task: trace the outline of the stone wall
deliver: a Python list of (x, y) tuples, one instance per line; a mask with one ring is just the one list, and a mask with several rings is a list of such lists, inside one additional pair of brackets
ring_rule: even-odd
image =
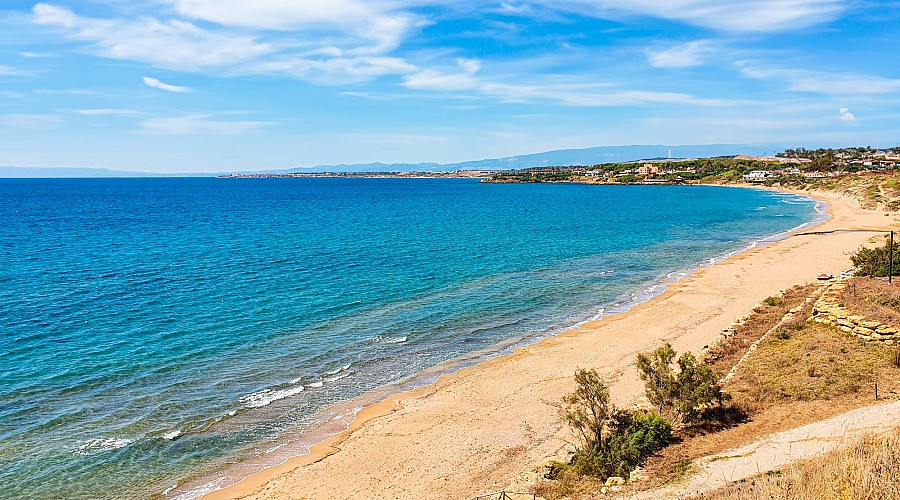
[(839, 280), (831, 284), (828, 288), (815, 303), (809, 321), (833, 326), (848, 334), (856, 336), (865, 340), (882, 342), (887, 345), (891, 345), (900, 339), (894, 326), (876, 321), (866, 321), (863, 316), (851, 314), (841, 303), (841, 294), (846, 287), (846, 280)]

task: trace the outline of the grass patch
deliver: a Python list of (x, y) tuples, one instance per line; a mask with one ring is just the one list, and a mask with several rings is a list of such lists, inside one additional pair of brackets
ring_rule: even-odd
[[(849, 280), (840, 297), (841, 303), (855, 314), (862, 315), (868, 320), (900, 326), (900, 278), (896, 284), (868, 277), (856, 277)], [(900, 270), (900, 262), (895, 262), (895, 267)]]
[[(762, 306), (756, 308), (741, 326), (736, 327), (734, 336), (723, 340), (710, 350), (708, 356), (712, 361), (713, 367), (723, 373), (727, 373), (744, 354), (749, 346), (760, 338), (780, 321), (790, 308), (801, 305), (817, 286), (815, 285), (793, 287), (785, 291), (781, 297), (770, 297), (764, 300)], [(796, 317), (802, 328), (803, 320), (802, 313)], [(788, 325), (788, 329), (793, 327)]]
[(876, 343), (870, 343), (838, 333), (832, 328), (811, 325), (784, 335), (777, 334), (762, 342), (726, 387), (738, 405), (756, 411), (774, 405), (798, 401), (828, 400), (857, 397), (874, 399), (874, 382), (878, 380), (881, 393), (888, 394), (900, 390), (900, 374), (893, 365), (893, 348)]

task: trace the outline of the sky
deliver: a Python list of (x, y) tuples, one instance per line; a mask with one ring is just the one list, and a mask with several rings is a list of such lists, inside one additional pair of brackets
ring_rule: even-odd
[(45, 2), (2, 0), (0, 16), (0, 165), (46, 167), (77, 166), (160, 172), (215, 172), (285, 168), (326, 164), (384, 162), (453, 162), (593, 146), (643, 144), (785, 143), (794, 146), (896, 146), (900, 141), (900, 0), (303, 0), (49, 0)]

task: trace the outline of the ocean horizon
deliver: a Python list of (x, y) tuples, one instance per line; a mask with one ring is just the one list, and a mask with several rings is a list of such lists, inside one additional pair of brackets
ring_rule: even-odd
[(0, 498), (195, 497), (306, 451), (314, 443), (346, 427), (360, 409), (390, 394), (432, 382), (439, 376), (648, 300), (688, 273), (825, 217), (822, 205), (806, 197), (772, 191), (708, 186), (605, 186), (570, 184), (486, 184), (464, 179), (262, 179), (150, 178), (106, 179), (0, 180), (0, 252), (5, 265), (0, 271), (1, 373), (0, 402)]

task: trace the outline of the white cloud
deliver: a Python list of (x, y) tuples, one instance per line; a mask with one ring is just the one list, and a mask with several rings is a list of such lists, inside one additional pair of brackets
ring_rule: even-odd
[(108, 108), (101, 108), (97, 109), (81, 109), (76, 111), (80, 114), (91, 116), (102, 116), (106, 115), (119, 116), (138, 116), (143, 114), (135, 110)]
[(839, 73), (803, 70), (783, 69), (767, 69), (751, 67), (746, 67), (741, 70), (743, 75), (756, 79), (767, 80), (780, 80), (786, 82), (788, 91), (807, 92), (831, 95), (846, 95), (850, 96), (883, 94), (900, 92), (900, 79), (890, 79), (877, 76), (843, 72)]
[(645, 52), (648, 62), (653, 66), (659, 68), (683, 68), (695, 66), (702, 64), (702, 58), (709, 49), (709, 42), (704, 40), (700, 40), (674, 46), (664, 49), (653, 50), (648, 48)]
[(189, 92), (193, 89), (185, 86), (180, 86), (168, 84), (161, 81), (155, 78), (144, 76), (143, 79), (143, 83), (149, 87), (158, 89), (170, 92), (179, 93), (184, 93)]
[(164, 135), (201, 134), (211, 134), (228, 135), (241, 133), (274, 124), (272, 122), (256, 121), (236, 121), (212, 119), (209, 115), (189, 115), (188, 116), (157, 118), (150, 118), (141, 123), (141, 127), (145, 132)]
[(739, 103), (739, 101), (716, 99), (704, 99), (682, 93), (635, 90), (617, 90), (604, 83), (589, 83), (591, 84), (547, 82), (536, 79), (530, 84), (511, 84), (493, 81), (477, 75), (482, 66), (478, 61), (466, 59), (456, 59), (458, 71), (443, 71), (430, 68), (408, 75), (404, 78), (403, 85), (409, 88), (420, 90), (457, 92), (468, 91), (483, 96), (495, 98), (505, 102), (519, 103), (541, 101), (553, 101), (572, 106), (586, 107), (635, 106), (651, 104), (684, 104), (700, 106), (729, 106)]
[(423, 90), (447, 90), (452, 91), (474, 89), (482, 86), (482, 82), (473, 76), (481, 69), (481, 65), (477, 60), (460, 58), (456, 60), (459, 71), (449, 72), (428, 68), (405, 77), (403, 85), (409, 88)]
[(856, 116), (852, 113), (845, 107), (841, 107), (839, 110), (841, 120), (852, 122), (856, 122), (857, 120)]
[(17, 68), (9, 66), (4, 65), (0, 65), (0, 76), (28, 76), (30, 73), (27, 71)]
[(248, 66), (244, 71), (255, 73), (286, 74), (296, 78), (323, 84), (336, 84), (360, 82), (387, 75), (409, 73), (417, 68), (400, 58), (369, 56), (333, 57), (329, 58), (296, 56), (292, 57), (275, 58)]
[(91, 42), (94, 51), (102, 56), (119, 59), (144, 61), (165, 68), (192, 70), (210, 66), (228, 66), (251, 60), (272, 52), (273, 48), (267, 44), (259, 43), (252, 37), (235, 33), (217, 33), (202, 29), (193, 24), (178, 20), (161, 21), (153, 18), (145, 18), (133, 20), (113, 19), (98, 19), (79, 16), (65, 8), (39, 3), (33, 7), (33, 19), (36, 24), (60, 28), (69, 38)]
[(63, 116), (47, 114), (11, 114), (9, 115), (0, 115), (0, 124), (17, 128), (42, 130), (55, 128), (64, 122)]
[(848, 0), (642, 0), (537, 0), (548, 6), (576, 11), (599, 18), (620, 18), (624, 15), (640, 15), (673, 20), (726, 32), (776, 32), (817, 25), (833, 20), (847, 8)]

